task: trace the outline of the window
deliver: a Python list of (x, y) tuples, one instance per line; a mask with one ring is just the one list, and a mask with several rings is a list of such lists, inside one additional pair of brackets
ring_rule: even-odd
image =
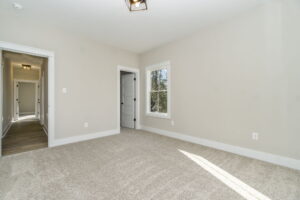
[(146, 103), (147, 107), (146, 114), (150, 116), (166, 118), (170, 118), (170, 64), (171, 63), (167, 62), (166, 63), (162, 63), (157, 65), (151, 66), (146, 69), (147, 83), (147, 101)]

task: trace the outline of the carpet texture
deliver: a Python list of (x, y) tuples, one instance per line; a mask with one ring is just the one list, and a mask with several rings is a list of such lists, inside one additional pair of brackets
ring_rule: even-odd
[[(117, 135), (53, 148), (49, 148), (2, 157), (0, 161), (0, 199), (9, 200), (25, 200), (30, 199), (43, 200), (47, 199), (60, 200), (126, 200), (137, 199), (146, 200), (150, 199), (179, 200), (199, 200), (203, 199), (220, 200), (226, 200), (245, 199), (241, 194), (231, 188), (194, 160), (182, 152), (192, 155), (199, 156), (233, 176), (270, 199), (277, 200), (300, 200), (300, 171), (290, 169), (206, 147), (177, 140), (141, 131), (124, 129), (121, 134)], [(261, 199), (257, 197), (252, 199)]]

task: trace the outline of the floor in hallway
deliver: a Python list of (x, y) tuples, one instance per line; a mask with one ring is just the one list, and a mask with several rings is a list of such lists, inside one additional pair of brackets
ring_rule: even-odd
[(39, 121), (34, 119), (25, 119), (27, 120), (23, 120), (13, 123), (10, 129), (5, 137), (2, 141), (2, 155), (7, 155), (24, 152), (33, 150), (47, 147), (48, 145), (48, 139)]

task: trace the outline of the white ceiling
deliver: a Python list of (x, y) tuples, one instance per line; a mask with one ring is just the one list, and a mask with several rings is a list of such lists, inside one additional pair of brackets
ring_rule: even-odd
[[(149, 11), (130, 13), (125, 4), (125, 0), (0, 0), (0, 12), (7, 14), (8, 16), (17, 12), (23, 18), (33, 20), (42, 20), (47, 23), (51, 23), (79, 33), (108, 44), (135, 52), (140, 53), (156, 47), (168, 42), (178, 39), (197, 31), (204, 26), (233, 16), (266, 1), (267, 0), (147, 0)], [(17, 10), (13, 8), (12, 3), (17, 2), (23, 6), (23, 10)]]

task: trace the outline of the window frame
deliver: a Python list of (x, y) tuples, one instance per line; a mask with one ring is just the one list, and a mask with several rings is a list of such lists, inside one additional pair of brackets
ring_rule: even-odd
[[(165, 61), (167, 62), (164, 62), (146, 67), (146, 116), (169, 119), (171, 118), (171, 68), (170, 61)], [(153, 112), (152, 113), (150, 108), (151, 106), (151, 85), (152, 87), (151, 78), (151, 72), (158, 70), (162, 70), (160, 69), (166, 69), (167, 71), (167, 113)]]

